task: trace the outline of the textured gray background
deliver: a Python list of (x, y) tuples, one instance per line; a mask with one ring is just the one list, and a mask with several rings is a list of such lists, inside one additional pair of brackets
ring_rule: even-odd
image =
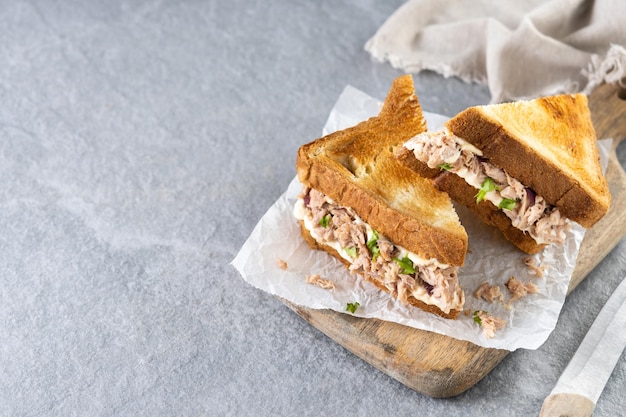
[[(555, 332), (538, 351), (515, 351), (473, 389), (453, 399), (435, 400), (412, 391), (344, 350), (272, 297), (247, 285), (229, 264), (258, 220), (293, 178), (296, 149), (319, 135), (330, 109), (347, 83), (381, 99), (398, 73), (388, 66), (372, 62), (362, 46), (402, 1), (129, 1), (0, 1), (0, 391), (0, 416), (157, 416), (162, 415), (313, 416), (324, 415), (535, 416), (605, 300), (626, 273), (626, 244), (623, 240), (568, 299)], [(425, 72), (414, 79), (425, 110), (451, 115), (469, 105), (489, 102), (487, 89)], [(626, 362), (623, 355), (599, 402), (595, 416), (624, 415)], [(626, 149), (620, 148), (620, 160), (626, 161)]]

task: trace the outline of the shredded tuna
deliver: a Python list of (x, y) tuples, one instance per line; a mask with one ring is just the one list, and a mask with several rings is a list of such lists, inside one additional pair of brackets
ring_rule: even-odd
[(538, 288), (535, 284), (531, 283), (524, 283), (518, 280), (513, 276), (507, 281), (506, 285), (510, 292), (512, 296), (510, 302), (524, 297), (528, 294), (533, 294), (538, 292)]
[(477, 298), (481, 298), (492, 303), (496, 300), (503, 301), (503, 294), (502, 294), (499, 286), (495, 285), (491, 285), (487, 282), (482, 283), (473, 294)]
[(284, 270), (288, 269), (288, 265), (286, 261), (282, 259), (278, 259), (277, 262), (279, 268)]
[(486, 162), (482, 162), (482, 168), (486, 176), (488, 176), (494, 180), (498, 184), (506, 184), (511, 180), (507, 176), (503, 169), (498, 168), (491, 164)]
[(308, 193), (309, 199), (309, 201), (308, 206), (312, 208), (313, 209), (317, 209), (322, 207), (326, 203), (324, 194), (317, 192), (310, 192), (312, 193)]
[(443, 168), (462, 177), (465, 181), (476, 189), (480, 189), (482, 183), (488, 176), (493, 180), (497, 189), (488, 193), (486, 198), (498, 207), (503, 198), (514, 200), (514, 206), (510, 209), (503, 209), (504, 214), (510, 219), (513, 226), (527, 233), (540, 244), (547, 243), (563, 243), (566, 237), (565, 233), (569, 228), (569, 222), (562, 216), (557, 208), (548, 204), (541, 196), (537, 196), (534, 192), (480, 155), (474, 153), (471, 146), (463, 145), (461, 139), (446, 130), (419, 134), (404, 144), (407, 149), (412, 150), (416, 158), (425, 163), (431, 168)]
[(494, 338), (496, 331), (497, 331), (505, 327), (506, 321), (499, 318), (491, 315), (484, 311), (476, 311), (474, 314), (474, 319), (481, 327), (483, 334), (488, 338)]
[(464, 300), (463, 292), (458, 282), (457, 268), (450, 266), (440, 267), (433, 263), (414, 264), (415, 273), (406, 273), (397, 260), (402, 257), (402, 250), (389, 241), (385, 236), (379, 235), (375, 243), (376, 253), (368, 247), (368, 227), (352, 209), (338, 205), (317, 190), (305, 188), (301, 196), (304, 213), (299, 215), (311, 219), (312, 235), (321, 243), (336, 243), (351, 258), (350, 271), (361, 275), (384, 286), (389, 292), (403, 302), (409, 303), (409, 297), (428, 299), (445, 313), (449, 313), (452, 309), (461, 310)]
[(321, 288), (326, 289), (335, 289), (335, 285), (334, 282), (328, 279), (320, 278), (322, 277), (318, 274), (312, 274), (306, 276), (306, 283), (316, 285)]
[(537, 276), (539, 278), (543, 277), (544, 273), (547, 268), (545, 265), (540, 266), (536, 265), (535, 260), (533, 257), (526, 257), (524, 260), (525, 265), (530, 269), (530, 273)]

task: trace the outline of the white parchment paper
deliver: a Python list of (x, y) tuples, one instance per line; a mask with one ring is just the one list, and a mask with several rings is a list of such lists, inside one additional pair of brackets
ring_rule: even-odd
[[(302, 239), (299, 226), (293, 215), (293, 206), (302, 187), (295, 177), (286, 191), (265, 214), (231, 263), (249, 284), (299, 305), (315, 309), (330, 309), (360, 317), (386, 320), (472, 342), (480, 346), (510, 350), (521, 348), (536, 349), (545, 341), (556, 325), (585, 232), (579, 225), (573, 223), (563, 246), (549, 246), (534, 257), (536, 264), (547, 267), (542, 278), (532, 274), (523, 261), (528, 257), (503, 238), (498, 231), (480, 222), (465, 207), (455, 206), (469, 237), (469, 248), (465, 264), (459, 271), (459, 279), (465, 291), (465, 311), (483, 310), (506, 321), (506, 327), (498, 331), (493, 339), (486, 338), (470, 314), (460, 314), (456, 320), (448, 320), (405, 305), (356, 275), (351, 275), (340, 262), (324, 252), (312, 250)], [(379, 101), (348, 85), (329, 115), (323, 134), (346, 128), (377, 114), (381, 105)], [(538, 286), (539, 292), (513, 302), (505, 284), (512, 275), (522, 282), (531, 282)], [(500, 286), (505, 301), (492, 303), (473, 297), (473, 292), (484, 282)], [(305, 282), (308, 274), (318, 274), (335, 282), (335, 290), (323, 289)], [(425, 112), (429, 130), (438, 130), (443, 124), (447, 117)], [(606, 169), (612, 140), (601, 140), (599, 144), (602, 166)], [(346, 304), (358, 302), (359, 306), (355, 313), (346, 313)], [(280, 268), (279, 261), (286, 261), (287, 269)]]

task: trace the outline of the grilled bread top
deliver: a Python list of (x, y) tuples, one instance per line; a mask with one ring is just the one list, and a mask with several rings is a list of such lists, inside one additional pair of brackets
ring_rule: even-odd
[(610, 204), (610, 195), (607, 182), (602, 172), (597, 145), (597, 140), (585, 94), (548, 96), (526, 101), (470, 107), (448, 121), (447, 128), (453, 133), (477, 147), (495, 165), (503, 169), (510, 175), (545, 198), (547, 202), (557, 207), (564, 216), (586, 227), (593, 226), (607, 211)]
[(434, 187), (431, 181), (420, 176), (399, 162), (394, 156), (394, 150), (411, 137), (426, 130), (426, 125), (419, 102), (415, 94), (412, 77), (405, 74), (394, 81), (379, 115), (350, 128), (333, 133), (302, 146), (298, 152), (296, 166), (300, 182), (325, 194), (341, 205), (353, 208), (361, 219), (394, 243), (426, 259), (437, 259), (440, 263), (452, 265), (463, 265), (467, 249), (467, 235), (447, 195)]

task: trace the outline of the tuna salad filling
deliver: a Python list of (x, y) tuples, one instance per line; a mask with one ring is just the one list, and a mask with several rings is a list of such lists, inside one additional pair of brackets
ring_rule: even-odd
[(304, 225), (317, 242), (331, 247), (350, 263), (349, 269), (351, 273), (359, 273), (367, 279), (381, 285), (402, 302), (408, 305), (410, 296), (429, 305), (434, 305), (447, 314), (452, 310), (462, 311), (464, 300), (464, 294), (458, 282), (457, 267), (441, 264), (434, 260), (427, 260), (391, 242), (384, 236), (373, 229), (359, 217), (353, 209), (341, 206), (319, 191), (305, 187), (294, 207), (294, 214), (297, 219), (303, 221)]
[(569, 221), (563, 217), (557, 208), (547, 203), (543, 197), (537, 195), (534, 191), (491, 163), (484, 157), (479, 149), (446, 130), (419, 134), (404, 144), (407, 149), (412, 150), (416, 158), (430, 167), (449, 171), (461, 177), (470, 185), (477, 189), (476, 201), (488, 200), (502, 211), (510, 219), (513, 226), (528, 234), (539, 244), (563, 243), (566, 237), (565, 233), (570, 227)]

